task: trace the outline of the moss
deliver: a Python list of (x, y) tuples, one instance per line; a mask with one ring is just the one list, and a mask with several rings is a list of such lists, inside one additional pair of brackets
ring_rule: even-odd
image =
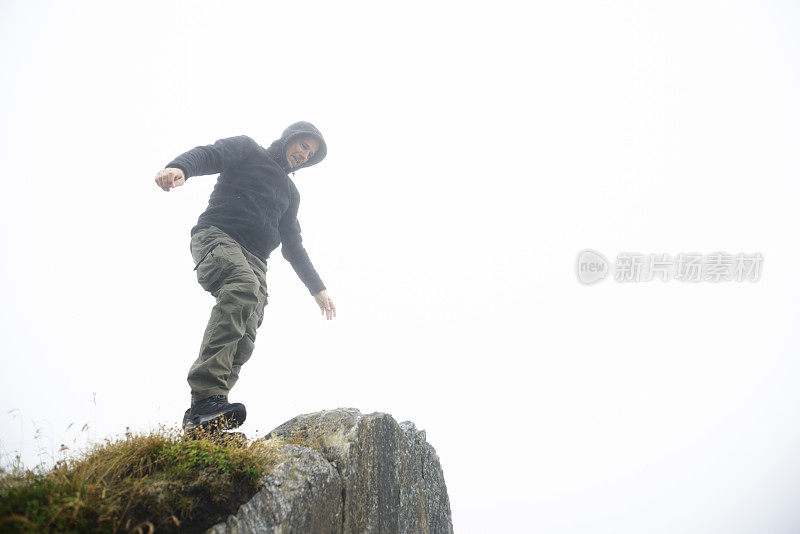
[(161, 531), (199, 532), (233, 512), (257, 491), (262, 477), (279, 460), (281, 443), (228, 439), (223, 441), (214, 433), (189, 439), (177, 432), (161, 429), (147, 434), (127, 433), (124, 439), (108, 440), (73, 459), (58, 462), (52, 469), (23, 470), (18, 465), (0, 472), (0, 532), (138, 532)]

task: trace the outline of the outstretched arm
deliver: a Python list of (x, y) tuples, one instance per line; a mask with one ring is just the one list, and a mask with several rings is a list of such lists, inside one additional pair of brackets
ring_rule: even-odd
[(233, 167), (244, 159), (250, 151), (258, 147), (254, 140), (247, 136), (239, 136), (217, 140), (214, 144), (196, 147), (182, 154), (166, 165), (165, 169), (159, 172), (156, 177), (156, 184), (166, 191), (173, 187), (183, 185), (190, 176), (198, 176), (223, 172), (227, 169)]
[(330, 320), (336, 316), (336, 309), (331, 298), (326, 292), (326, 288), (312, 264), (308, 255), (302, 243), (301, 231), (297, 215), (299, 207), (299, 194), (294, 184), (290, 182), (292, 196), (289, 209), (282, 217), (279, 224), (279, 230), (281, 237), (281, 250), (284, 257), (292, 266), (298, 276), (314, 297), (324, 316)]

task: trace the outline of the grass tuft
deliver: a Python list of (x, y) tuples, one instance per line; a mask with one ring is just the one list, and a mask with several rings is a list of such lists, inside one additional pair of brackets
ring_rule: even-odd
[(51, 468), (23, 469), (18, 462), (6, 469), (0, 468), (0, 532), (131, 532), (201, 532), (213, 524), (224, 519), (257, 492), (262, 477), (280, 458), (280, 444), (210, 433), (200, 433), (189, 438), (178, 431), (163, 428), (147, 433), (126, 432), (123, 438), (106, 440), (73, 458), (59, 461)]

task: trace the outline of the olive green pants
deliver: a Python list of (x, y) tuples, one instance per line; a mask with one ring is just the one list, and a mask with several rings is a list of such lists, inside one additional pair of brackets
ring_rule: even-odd
[(191, 367), (188, 376), (193, 401), (201, 400), (212, 395), (227, 395), (238, 379), (241, 368), (251, 357), (254, 347), (256, 331), (261, 324), (268, 297), (266, 283), (266, 264), (248, 251), (230, 236), (218, 228), (212, 226), (198, 231), (192, 236), (190, 250), (196, 266), (197, 278), (202, 287), (217, 299), (204, 334), (198, 358)]

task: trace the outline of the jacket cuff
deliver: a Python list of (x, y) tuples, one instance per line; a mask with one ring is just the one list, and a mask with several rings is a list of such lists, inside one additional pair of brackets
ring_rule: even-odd
[(190, 175), (185, 165), (182, 164), (175, 161), (173, 161), (166, 165), (165, 168), (177, 168), (183, 171), (185, 180), (186, 179), (188, 179)]
[(311, 295), (313, 296), (320, 292), (321, 291), (326, 290), (326, 288), (324, 284), (320, 282), (317, 286), (313, 284), (307, 286)]

